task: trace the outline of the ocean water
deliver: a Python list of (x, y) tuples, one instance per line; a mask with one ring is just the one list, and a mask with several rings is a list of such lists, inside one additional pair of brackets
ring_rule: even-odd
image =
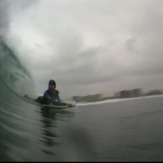
[(163, 97), (154, 97), (143, 99), (138, 99), (103, 103), (101, 104), (94, 104), (81, 106), (77, 106), (74, 108), (62, 110), (44, 109), (39, 107), (24, 100), (20, 100), (19, 103), (13, 100), (13, 104), (4, 103), (0, 109), (0, 161), (163, 161), (163, 133), (162, 129), (163, 123)]
[(101, 102), (77, 104), (76, 107), (64, 110), (44, 109), (21, 96), (21, 91), (30, 90), (24, 87), (20, 90), (20, 85), (32, 82), (32, 80), (28, 72), (13, 53), (1, 39), (0, 46), (0, 161), (163, 161), (163, 96), (155, 96), (138, 98), (110, 100)]

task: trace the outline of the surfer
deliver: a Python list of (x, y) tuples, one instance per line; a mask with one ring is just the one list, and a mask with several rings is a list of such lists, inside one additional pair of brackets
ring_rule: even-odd
[(44, 92), (43, 101), (44, 104), (56, 104), (61, 103), (61, 101), (59, 96), (59, 92), (60, 91), (56, 90), (56, 82), (54, 80), (50, 80), (49, 83), (49, 85), (48, 90), (47, 90)]
[(57, 90), (56, 89), (56, 82), (53, 80), (49, 80), (49, 82), (48, 89), (45, 91), (43, 96), (37, 98), (36, 101), (42, 103), (42, 104), (53, 105), (51, 104), (58, 105), (66, 105), (70, 107), (73, 105), (70, 104), (61, 102), (59, 95), (59, 91)]

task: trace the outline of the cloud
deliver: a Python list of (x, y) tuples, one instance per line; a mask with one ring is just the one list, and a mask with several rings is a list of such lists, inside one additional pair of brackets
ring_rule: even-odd
[[(68, 0), (58, 0), (22, 1), (17, 0), (10, 9), (10, 14), (15, 13), (10, 16), (8, 36), (16, 49), (19, 57), (23, 62), (28, 63), (27, 66), (30, 70), (36, 83), (36, 92), (42, 92), (46, 87), (49, 79), (53, 78), (56, 80), (64, 95), (67, 96), (78, 94), (87, 94), (99, 91), (112, 94), (119, 89), (135, 87), (142, 87), (146, 89), (154, 88), (156, 80), (161, 80), (163, 75), (162, 56), (163, 49), (162, 46), (163, 37), (162, 30), (163, 25), (162, 0), (144, 0), (140, 1), (132, 0)], [(157, 85), (162, 88), (161, 82)]]

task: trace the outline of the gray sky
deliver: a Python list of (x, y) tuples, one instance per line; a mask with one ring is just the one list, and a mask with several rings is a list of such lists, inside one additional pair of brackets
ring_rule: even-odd
[(163, 40), (163, 13), (162, 9), (163, 5), (163, 0), (50, 0), (22, 1), (18, 0), (13, 2), (9, 1), (10, 6), (9, 13), (9, 25), (7, 34), (18, 54), (18, 56), (31, 72), (35, 83), (36, 93), (41, 94), (47, 88), (48, 80), (53, 78), (57, 83), (57, 87), (60, 91), (61, 98), (70, 97), (76, 95), (83, 95), (99, 93), (103, 93), (106, 95), (112, 95), (117, 91), (124, 89), (141, 88), (145, 91), (152, 89), (163, 89), (163, 48), (162, 44)]

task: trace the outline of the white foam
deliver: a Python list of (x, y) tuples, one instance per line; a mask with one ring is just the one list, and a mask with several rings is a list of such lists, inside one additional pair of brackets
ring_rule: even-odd
[(114, 103), (124, 101), (138, 100), (147, 98), (162, 97), (163, 97), (163, 95), (152, 95), (150, 96), (145, 96), (130, 98), (116, 99), (110, 99), (102, 101), (94, 102), (87, 102), (77, 103), (77, 106), (83, 106), (94, 105), (98, 105), (106, 103)]

